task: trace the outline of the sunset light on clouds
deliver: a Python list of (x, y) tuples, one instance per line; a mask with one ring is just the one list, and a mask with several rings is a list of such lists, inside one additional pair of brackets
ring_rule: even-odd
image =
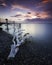
[(20, 22), (18, 21), (23, 21), (23, 22), (27, 20), (27, 19), (32, 20), (37, 19), (35, 20), (41, 19), (41, 20), (45, 19), (43, 20), (49, 19), (50, 20), (51, 19), (52, 21), (52, 15), (51, 17), (52, 13), (51, 14), (52, 10), (52, 5), (51, 7), (52, 3), (52, 0), (36, 0), (38, 1), (34, 0), (24, 0), (26, 1), (22, 0), (0, 0), (0, 18), (5, 18), (3, 19), (7, 18), (13, 21)]

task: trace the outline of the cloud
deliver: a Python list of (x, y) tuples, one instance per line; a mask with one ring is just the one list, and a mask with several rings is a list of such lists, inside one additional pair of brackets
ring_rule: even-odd
[(31, 12), (26, 12), (29, 14), (31, 14)]
[(48, 12), (43, 12), (39, 13), (35, 12), (26, 12), (28, 13), (17, 12), (16, 15), (10, 16), (13, 17), (14, 17), (18, 19), (19, 21), (19, 19), (22, 20), (28, 20), (32, 21), (30, 20), (35, 21), (33, 20), (39, 21), (37, 20), (42, 21), (43, 21), (48, 18), (50, 18), (50, 16), (46, 13)]
[(24, 20), (28, 23), (30, 22), (31, 23), (37, 23), (35, 22), (40, 23), (52, 23), (52, 18), (43, 19), (39, 18), (35, 18), (37, 19), (28, 19)]
[[(10, 13), (10, 11), (9, 10), (14, 11), (14, 14), (12, 12), (10, 16), (11, 16), (11, 19), (12, 17), (14, 18), (15, 17), (15, 18), (20, 18), (20, 21), (23, 18), (23, 20), (26, 20), (26, 19), (35, 19), (36, 18), (42, 19), (43, 20), (48, 18), (49, 19), (49, 18), (52, 18), (52, 0), (0, 0), (0, 4), (1, 6), (5, 6), (8, 10), (5, 10), (5, 8), (2, 7), (0, 7), (1, 13), (2, 11), (5, 12), (6, 11), (6, 13)], [(22, 12), (22, 14), (21, 13), (18, 14), (18, 13), (15, 12)], [(6, 6), (8, 6), (7, 8)], [(5, 10), (5, 11), (4, 10)], [(4, 15), (5, 16), (5, 15)]]
[(22, 18), (23, 20), (36, 18), (38, 17), (36, 15), (35, 17), (35, 13), (29, 12), (26, 13), (18, 12), (17, 11), (16, 15), (10, 17)]
[(0, 0), (0, 2), (4, 2), (6, 0)]
[(2, 6), (6, 7), (7, 6), (5, 0), (0, 0), (0, 6)]
[(45, 11), (48, 13), (48, 16), (49, 14), (51, 18), (52, 16), (52, 2), (48, 3), (47, 3), (44, 10)]
[[(29, 0), (31, 1), (25, 1), (21, 0), (23, 1), (20, 0), (19, 3), (15, 3), (12, 5), (12, 9), (17, 9), (18, 8), (24, 10), (22, 9), (30, 11), (38, 13), (37, 12), (40, 14), (43, 12), (47, 12), (47, 15), (51, 17), (52, 7), (52, 1), (50, 0), (43, 0), (33, 1)], [(46, 14), (45, 17), (47, 17)], [(24, 3), (23, 4), (23, 2), (24, 2)], [(31, 4), (30, 5), (30, 3), (31, 3)], [(32, 5), (32, 3), (33, 3), (33, 4)], [(40, 17), (40, 16), (39, 15), (39, 17)]]
[[(43, 0), (36, 5), (36, 9), (39, 10), (40, 14), (42, 13), (40, 12), (46, 12), (48, 17), (51, 18), (52, 18), (52, 0)], [(45, 18), (46, 18), (46, 17), (45, 16)]]
[(42, 13), (38, 13), (35, 15), (39, 18), (46, 19), (46, 18), (50, 18), (50, 14), (49, 16), (47, 12), (40, 12)]
[(24, 10), (22, 9), (27, 10), (31, 10), (25, 6), (21, 5), (14, 3), (16, 4), (12, 4), (11, 7), (12, 10), (19, 9), (21, 9)]
[(43, 0), (42, 3), (47, 3), (52, 2), (52, 0)]
[(19, 17), (23, 15), (20, 14), (18, 14), (16, 15), (10, 17)]
[(6, 3), (5, 4), (4, 2), (0, 4), (0, 6), (2, 6), (6, 7), (7, 6)]

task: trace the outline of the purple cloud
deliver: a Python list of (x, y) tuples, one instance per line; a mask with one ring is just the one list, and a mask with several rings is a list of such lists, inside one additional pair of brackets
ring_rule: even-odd
[(39, 18), (35, 18), (37, 19), (28, 19), (24, 20), (28, 23), (30, 22), (33, 23), (37, 23), (35, 22), (40, 23), (52, 23), (52, 18), (43, 19)]
[(18, 14), (16, 15), (10, 17), (19, 17), (23, 15), (20, 14)]

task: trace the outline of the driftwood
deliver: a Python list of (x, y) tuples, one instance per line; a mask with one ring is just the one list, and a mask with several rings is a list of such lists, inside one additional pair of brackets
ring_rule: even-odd
[[(12, 38), (13, 44), (11, 46), (11, 50), (9, 54), (8, 59), (12, 57), (13, 58), (14, 58), (16, 54), (19, 50), (19, 47), (22, 46), (20, 45), (24, 43), (25, 39), (30, 37), (29, 33), (26, 33), (26, 34), (22, 36), (23, 30), (21, 30), (19, 29), (17, 33), (15, 31), (14, 33), (13, 40)], [(20, 38), (21, 38), (21, 39), (20, 40)]]

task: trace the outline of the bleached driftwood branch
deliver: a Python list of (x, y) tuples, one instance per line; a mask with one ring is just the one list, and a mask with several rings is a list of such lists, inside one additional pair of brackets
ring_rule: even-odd
[[(19, 46), (24, 43), (25, 39), (29, 37), (30, 37), (29, 33), (26, 33), (23, 37), (22, 35), (22, 39), (20, 41), (19, 38), (22, 34), (23, 32), (23, 30), (20, 30), (16, 33), (15, 31), (14, 36), (12, 40), (14, 44), (11, 45), (11, 50), (9, 54), (8, 59), (12, 57), (14, 58), (16, 54), (19, 50)], [(16, 38), (16, 42), (15, 40)], [(17, 41), (17, 45), (16, 43)]]

